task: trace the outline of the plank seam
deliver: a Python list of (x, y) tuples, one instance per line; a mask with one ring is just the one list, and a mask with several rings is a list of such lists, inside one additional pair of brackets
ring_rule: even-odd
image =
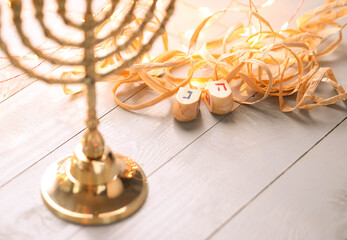
[[(3, 103), (17, 94), (21, 93), (23, 90), (29, 87), (33, 84), (39, 81), (37, 80), (33, 80), (33, 81), (24, 87), (20, 89), (12, 94), (10, 94), (7, 98), (0, 102), (0, 104)], [(26, 80), (29, 81), (31, 80)]]

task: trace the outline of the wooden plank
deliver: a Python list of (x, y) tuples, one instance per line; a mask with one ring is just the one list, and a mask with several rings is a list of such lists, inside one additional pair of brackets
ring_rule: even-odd
[(277, 181), (268, 188), (245, 209), (216, 234), (212, 239), (258, 239), (303, 239), (307, 240), (334, 239), (347, 239), (347, 163), (346, 159), (347, 151), (346, 145), (347, 127), (347, 121), (345, 121), (308, 153), (296, 164), (291, 168)]
[(34, 82), (34, 80), (30, 79), (28, 79), (24, 81), (23, 80), (22, 78), (18, 79), (15, 79), (10, 81), (6, 81), (4, 82), (0, 80), (0, 103), (1, 103), (12, 96), (19, 92)]
[(340, 121), (345, 117), (345, 111), (331, 108), (325, 108), (302, 115), (281, 113), (273, 107), (276, 101), (267, 100), (255, 108), (242, 106), (237, 109), (229, 116), (175, 157), (149, 178), (150, 190), (149, 198), (142, 210), (130, 219), (111, 226), (96, 228), (85, 227), (71, 238), (83, 239), (101, 236), (105, 239), (116, 239), (139, 238), (145, 236), (149, 239), (204, 239), (212, 233), (259, 192), (309, 149)]
[[(131, 235), (136, 237), (145, 234), (151, 237), (185, 238), (206, 237), (224, 222), (267, 184), (333, 127), (345, 116), (342, 106), (329, 108), (322, 108), (309, 112), (283, 114), (276, 108), (277, 100), (270, 99), (254, 107), (243, 107), (238, 109), (224, 121), (176, 156), (171, 149), (179, 143), (186, 146), (197, 137), (197, 133), (201, 134), (207, 120), (216, 118), (204, 108), (197, 122), (184, 124), (174, 121), (167, 105), (170, 101), (164, 102), (152, 108), (135, 113), (117, 109), (106, 116), (102, 121), (101, 127), (107, 142), (116, 150), (135, 158), (145, 169), (147, 174), (155, 173), (150, 178), (150, 196), (143, 209), (131, 218), (117, 224), (98, 228), (83, 228), (63, 222), (53, 216), (43, 205), (39, 196), (39, 187), (40, 177), (49, 163), (71, 151), (72, 146), (79, 141), (79, 136), (52, 153), (29, 170), (15, 179), (0, 190), (0, 208), (13, 210), (4, 218), (0, 218), (0, 236), (8, 237), (19, 228), (18, 237), (40, 238), (50, 236), (56, 231), (56, 239), (70, 238), (76, 231), (83, 230), (77, 233), (75, 237), (96, 236), (127, 238)], [(172, 136), (164, 138), (162, 132), (166, 129)], [(24, 221), (20, 221), (24, 215), (32, 217)], [(133, 226), (137, 226), (136, 232), (130, 232)], [(146, 96), (139, 93), (137, 100)], [(158, 140), (152, 140), (158, 133)], [(157, 170), (170, 159), (169, 163)], [(294, 151), (294, 155), (289, 154)]]
[[(41, 238), (52, 236), (53, 232), (58, 232), (54, 236), (61, 239), (74, 237), (81, 238), (101, 236), (105, 239), (123, 239), (145, 236), (154, 239), (158, 238), (167, 239), (173, 238), (192, 239), (207, 237), (258, 192), (323, 136), (346, 114), (339, 109), (325, 108), (311, 112), (306, 115), (284, 114), (274, 108), (275, 101), (269, 100), (259, 104), (257, 108), (243, 106), (234, 111), (231, 115), (172, 159), (179, 149), (172, 151), (175, 145), (186, 146), (201, 133), (209, 117), (214, 118), (205, 107), (201, 114), (209, 113), (193, 124), (181, 124), (173, 120), (169, 109), (164, 107), (169, 101), (164, 102), (154, 107), (149, 112), (133, 113), (118, 109), (107, 115), (102, 121), (101, 127), (106, 139), (111, 146), (118, 146), (116, 150), (136, 158), (150, 176), (153, 171), (156, 173), (149, 177), (150, 189), (149, 198), (140, 212), (128, 219), (113, 225), (95, 228), (85, 228), (73, 235), (80, 228), (53, 217), (43, 205), (38, 193), (40, 177), (48, 164), (66, 152), (71, 150), (67, 143), (0, 190), (0, 209), (13, 209), (5, 218), (1, 217), (0, 236), (8, 237), (16, 229), (21, 229), (21, 236), (32, 238)], [(20, 221), (24, 213), (28, 217), (27, 221)], [(167, 134), (162, 133), (166, 128)], [(79, 137), (72, 141), (77, 142)], [(51, 226), (46, 228), (39, 226)], [(167, 161), (166, 165), (162, 166)]]
[[(39, 82), (34, 83), (6, 101), (0, 104), (0, 166), (3, 170), (0, 176), (0, 186), (47, 154), (84, 129), (84, 123), (86, 108), (86, 101), (84, 96), (66, 96), (58, 85), (49, 85)], [(98, 86), (98, 95), (103, 97), (98, 97), (98, 116), (101, 116), (116, 107), (112, 97), (112, 83), (100, 83)], [(141, 89), (135, 88), (128, 94), (121, 94), (123, 99), (125, 99)]]

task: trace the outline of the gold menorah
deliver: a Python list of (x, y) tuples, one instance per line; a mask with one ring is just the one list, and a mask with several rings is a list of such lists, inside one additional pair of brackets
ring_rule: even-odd
[(84, 39), (79, 42), (69, 41), (57, 36), (47, 25), (45, 21), (44, 0), (32, 0), (36, 19), (46, 38), (51, 40), (60, 46), (78, 48), (83, 51), (83, 58), (79, 60), (68, 60), (46, 54), (41, 50), (34, 47), (30, 39), (23, 30), (22, 8), (22, 0), (10, 0), (14, 25), (22, 44), (38, 57), (55, 66), (83, 66), (84, 70), (83, 76), (77, 79), (47, 77), (34, 71), (22, 64), (20, 60), (12, 55), (4, 39), (0, 36), (0, 47), (12, 64), (30, 77), (38, 79), (48, 83), (71, 84), (85, 84), (87, 97), (88, 109), (86, 124), (87, 128), (81, 142), (76, 148), (73, 154), (53, 164), (44, 174), (41, 186), (41, 195), (46, 205), (53, 213), (66, 220), (81, 224), (107, 224), (129, 216), (142, 206), (147, 196), (148, 191), (147, 180), (141, 168), (132, 160), (119, 154), (114, 155), (105, 144), (102, 136), (97, 129), (98, 121), (96, 114), (96, 82), (102, 81), (107, 77), (117, 73), (135, 63), (153, 44), (156, 38), (162, 34), (165, 26), (173, 11), (175, 0), (168, 1), (161, 21), (156, 30), (141, 46), (134, 54), (118, 63), (106, 72), (97, 72), (97, 63), (125, 51), (141, 34), (154, 16), (158, 0), (152, 0), (145, 12), (142, 21), (127, 39), (102, 56), (96, 55), (96, 47), (111, 38), (117, 38), (125, 27), (133, 21), (133, 14), (139, 0), (131, 0), (122, 20), (103, 37), (98, 37), (95, 30), (108, 20), (115, 12), (119, 6), (120, 0), (110, 0), (110, 6), (101, 17), (97, 18), (93, 12), (93, 0), (85, 0), (84, 19), (82, 23), (77, 23), (67, 16), (66, 0), (56, 0), (56, 13), (64, 22), (66, 26), (73, 28), (84, 33)]

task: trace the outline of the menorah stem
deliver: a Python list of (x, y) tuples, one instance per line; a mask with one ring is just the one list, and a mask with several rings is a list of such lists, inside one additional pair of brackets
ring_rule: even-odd
[(99, 123), (96, 114), (96, 94), (95, 83), (87, 83), (87, 119), (86, 124), (88, 129), (91, 130), (96, 130)]
[(87, 158), (92, 160), (101, 159), (104, 152), (104, 141), (100, 133), (97, 128), (99, 122), (96, 113), (96, 89), (95, 84), (97, 75), (95, 68), (95, 52), (94, 48), (95, 44), (94, 28), (91, 27), (94, 23), (93, 15), (91, 7), (91, 0), (87, 0), (87, 8), (85, 16), (85, 21), (83, 26), (84, 30), (86, 48), (85, 49), (85, 55), (84, 59), (85, 63), (85, 69), (86, 75), (85, 82), (87, 86), (87, 104), (88, 108), (87, 113), (87, 119), (86, 121), (87, 129), (82, 140), (83, 149), (83, 153), (87, 156)]
[(98, 123), (99, 122), (96, 115), (96, 94), (95, 83), (93, 79), (92, 82), (87, 82), (87, 98), (88, 108), (86, 124), (87, 125), (87, 129), (82, 139), (83, 151), (87, 158), (93, 160), (101, 159), (104, 152), (104, 141), (102, 136), (97, 129)]

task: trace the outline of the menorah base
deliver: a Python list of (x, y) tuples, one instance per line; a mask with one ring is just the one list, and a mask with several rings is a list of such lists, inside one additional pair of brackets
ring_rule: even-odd
[(51, 165), (44, 174), (41, 185), (41, 194), (45, 204), (53, 213), (65, 220), (76, 223), (86, 225), (93, 225), (108, 224), (126, 217), (132, 214), (141, 207), (147, 197), (148, 187), (146, 178), (141, 168), (132, 160), (117, 153), (116, 158), (107, 148), (101, 160), (88, 160), (82, 152), (82, 148), (79, 144), (74, 154)]

